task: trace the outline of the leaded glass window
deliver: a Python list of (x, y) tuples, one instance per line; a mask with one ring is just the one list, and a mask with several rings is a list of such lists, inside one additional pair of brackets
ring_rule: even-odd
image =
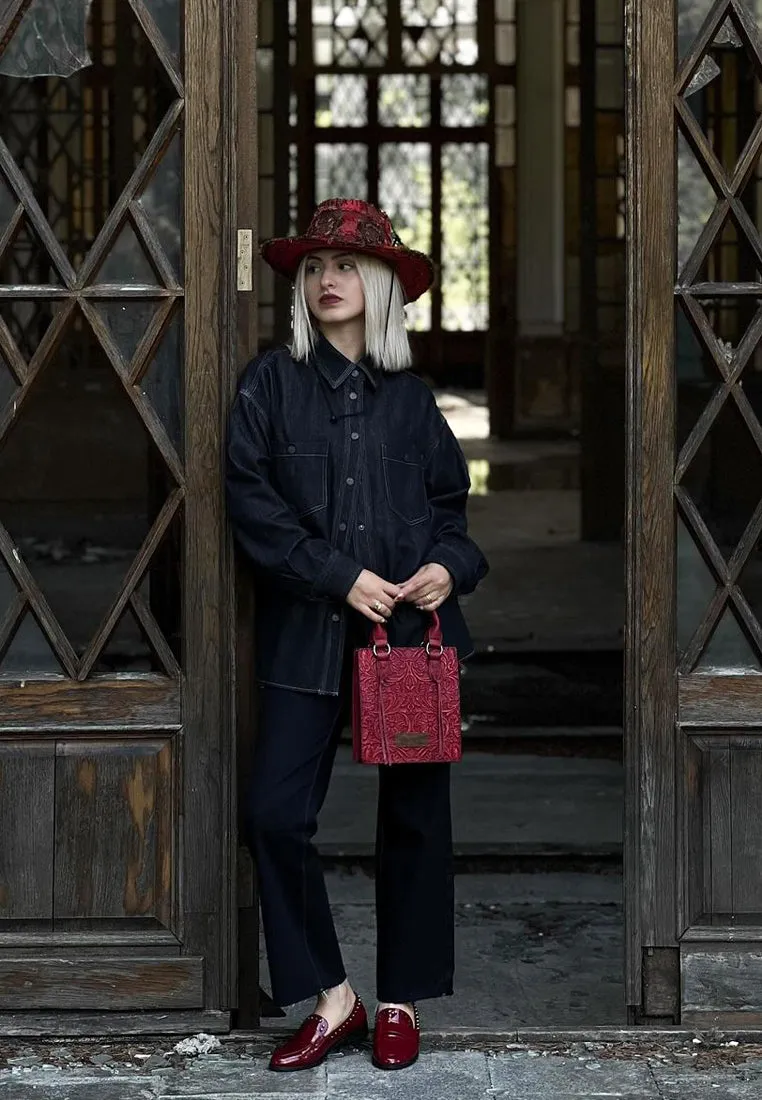
[[(409, 326), (420, 333), (481, 333), (488, 328), (490, 307), (490, 171), (495, 159), (497, 85), (503, 87), (502, 102), (515, 91), (516, 0), (500, 0), (494, 5), (480, 5), (474, 0), (315, 0), (298, 3), (291, 1), (288, 14), (292, 59), (292, 88), (296, 102), (291, 111), (292, 201), (300, 228), (305, 225), (315, 204), (333, 194), (366, 198), (387, 210), (404, 244), (431, 253), (441, 273), (437, 286), (419, 302), (407, 307)], [(501, 170), (513, 172), (515, 140), (515, 106), (512, 101), (509, 118), (500, 120)]]

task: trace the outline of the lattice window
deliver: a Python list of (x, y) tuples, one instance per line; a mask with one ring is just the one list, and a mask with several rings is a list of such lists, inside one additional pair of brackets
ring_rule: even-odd
[(98, 0), (80, 5), (31, 0), (0, 62), (0, 641), (0, 678), (66, 676), (80, 680), (116, 672), (179, 678), (181, 661), (182, 503), (184, 495), (182, 253), (183, 89), (179, 0)]
[(477, 7), (476, 0), (402, 0), (401, 6), (402, 28), (402, 55), (404, 63), (409, 66), (426, 65), (437, 61), (443, 64), (474, 65), (478, 62)]
[(679, 66), (676, 112), (680, 133), (677, 162), (678, 208), (676, 313), (678, 454), (674, 484), (678, 513), (678, 643), (681, 673), (762, 672), (762, 560), (759, 549), (762, 536), (762, 377), (760, 355), (762, 335), (762, 198), (760, 182), (762, 147), (762, 23), (760, 5), (724, 0), (710, 5), (678, 4)]
[(316, 65), (352, 67), (381, 66), (386, 63), (388, 55), (387, 20), (387, 0), (355, 0), (349, 3), (338, 0), (317, 0), (312, 5), (312, 37)]
[(490, 294), (490, 170), (495, 150), (495, 119), (492, 105), (497, 75), (513, 100), (506, 118), (504, 95), (499, 122), (500, 166), (512, 169), (515, 158), (515, 0), (500, 0), (494, 7), (495, 20), (487, 26), (486, 7), (471, 0), (392, 0), (382, 3), (316, 3), (290, 4), (290, 34), (297, 61), (293, 71), (299, 125), (292, 125), (292, 145), (296, 146), (299, 177), (299, 223), (304, 225), (315, 203), (333, 194), (362, 196), (386, 208), (405, 244), (431, 252), (442, 273), (440, 283), (425, 299), (407, 309), (410, 326), (419, 331), (484, 332), (488, 326)]

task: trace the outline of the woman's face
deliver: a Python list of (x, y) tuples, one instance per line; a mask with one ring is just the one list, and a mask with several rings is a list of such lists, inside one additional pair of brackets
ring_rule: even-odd
[(305, 272), (305, 294), (308, 308), (320, 325), (331, 324), (344, 324), (364, 315), (365, 303), (362, 284), (353, 253), (328, 250), (321, 250), (307, 257)]

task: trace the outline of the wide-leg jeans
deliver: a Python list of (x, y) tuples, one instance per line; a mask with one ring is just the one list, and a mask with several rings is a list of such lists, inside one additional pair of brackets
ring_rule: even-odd
[[(346, 675), (340, 696), (325, 696), (266, 686), (262, 688), (259, 729), (245, 811), (248, 839), (257, 868), (262, 915), (274, 1000), (278, 1005), (290, 1005), (343, 982), (346, 974), (329, 903), (320, 858), (312, 842), (330, 779), (341, 729), (348, 715), (349, 681)], [(382, 1001), (405, 1003), (452, 993), (454, 962), (454, 914), (449, 764), (416, 764), (379, 767), (376, 856), (377, 998)]]

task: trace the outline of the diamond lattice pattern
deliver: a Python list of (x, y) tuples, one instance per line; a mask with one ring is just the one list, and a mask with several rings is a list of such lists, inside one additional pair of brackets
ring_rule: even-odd
[(761, 601), (762, 557), (762, 377), (759, 350), (762, 337), (762, 166), (762, 51), (758, 16), (741, 0), (704, 5), (699, 17), (679, 21), (680, 61), (676, 107), (681, 134), (678, 148), (679, 262), (677, 343), (679, 452), (675, 487), (681, 515), (682, 549), (678, 574), (678, 619), (681, 624), (682, 671), (758, 670), (762, 653)]
[[(184, 476), (182, 461), (182, 86), (179, 33), (180, 0), (95, 0), (89, 5), (80, 61), (68, 68), (41, 69), (28, 11), (0, 62), (0, 105), (4, 114), (0, 154), (0, 572), (6, 609), (0, 608), (0, 677), (86, 676), (128, 671), (179, 674), (179, 573), (167, 556), (179, 552)], [(117, 39), (131, 47), (130, 127), (118, 112)], [(35, 25), (49, 56), (54, 56), (61, 28), (52, 16), (59, 5), (42, 5), (51, 16)]]

